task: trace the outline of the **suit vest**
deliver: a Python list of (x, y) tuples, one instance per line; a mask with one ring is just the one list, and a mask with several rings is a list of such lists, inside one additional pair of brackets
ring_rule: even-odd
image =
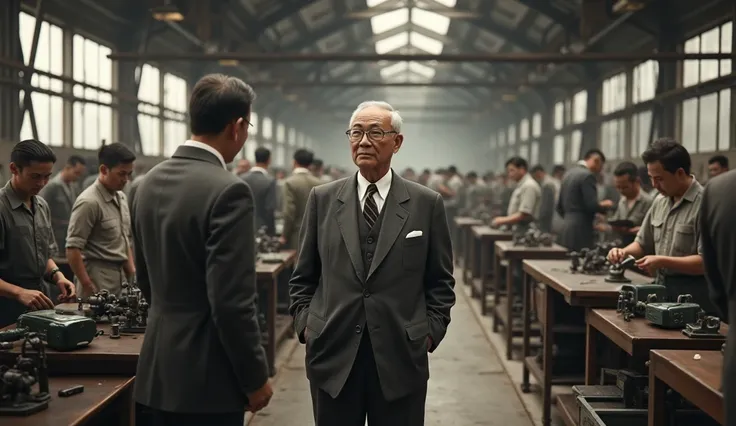
[(369, 228), (360, 207), (360, 200), (358, 200), (358, 208), (359, 236), (361, 244), (361, 252), (364, 266), (363, 271), (363, 279), (366, 279), (370, 270), (371, 264), (374, 258), (376, 248), (384, 216), (385, 206), (381, 210), (373, 228)]

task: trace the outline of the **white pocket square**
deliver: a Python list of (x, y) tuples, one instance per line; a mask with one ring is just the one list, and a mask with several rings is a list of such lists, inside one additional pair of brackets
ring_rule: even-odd
[(405, 238), (407, 239), (420, 237), (424, 234), (423, 233), (421, 230), (415, 230), (408, 233)]

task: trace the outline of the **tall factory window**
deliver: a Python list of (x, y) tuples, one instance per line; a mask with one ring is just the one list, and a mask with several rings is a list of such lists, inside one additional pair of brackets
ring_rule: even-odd
[(571, 133), (569, 156), (569, 162), (575, 162), (580, 160), (580, 153), (582, 141), (582, 133), (580, 130), (576, 130)]
[(258, 135), (259, 133), (259, 122), (258, 118), (259, 118), (258, 114), (255, 112), (251, 112), (250, 118), (250, 122), (251, 126), (250, 125), (249, 135)]
[(608, 159), (622, 159), (624, 156), (624, 142), (626, 139), (625, 129), (626, 119), (612, 119), (601, 124), (601, 134), (600, 138), (601, 142), (601, 149)]
[(719, 92), (711, 93), (695, 98), (688, 99), (682, 102), (680, 112), (681, 116), (680, 125), (681, 123), (680, 136), (681, 142), (691, 153), (710, 152), (729, 149), (731, 115), (730, 117), (731, 89), (724, 89)]
[(286, 141), (285, 127), (282, 123), (278, 123), (276, 127), (276, 139), (275, 137), (276, 142), (281, 143), (285, 143)]
[(257, 148), (257, 143), (255, 140), (251, 140), (249, 139), (244, 145), (244, 158), (250, 160), (248, 161), (254, 162), (255, 160), (255, 152)]
[[(631, 119), (631, 157), (639, 157), (644, 152), (651, 142), (650, 139), (650, 133), (652, 122), (652, 114), (651, 110), (649, 110), (633, 115)], [(652, 139), (657, 139), (657, 130), (655, 126), (655, 132)]]
[(527, 143), (522, 142), (519, 147), (518, 150), (518, 155), (528, 161), (529, 161), (529, 147)]
[(288, 132), (288, 143), (290, 146), (294, 146), (296, 143), (296, 131), (294, 128), (290, 128)]
[(588, 95), (587, 91), (583, 90), (583, 91), (578, 92), (574, 95), (573, 100), (572, 122), (575, 124), (583, 123), (586, 119), (587, 113), (587, 99)]
[(271, 141), (273, 134), (273, 125), (272, 120), (268, 117), (263, 117), (262, 123), (262, 127), (260, 135), (262, 135), (261, 142)]
[(542, 119), (540, 113), (535, 113), (532, 118), (532, 137), (534, 138), (538, 138), (541, 134), (542, 122), (541, 124)]
[(539, 155), (539, 144), (537, 141), (533, 141), (530, 145), (530, 152), (529, 159), (530, 167), (537, 164), (539, 161), (538, 157)]
[[(63, 122), (63, 102), (62, 97), (43, 93), (31, 92), (31, 97), (39, 139), (43, 142), (53, 146), (61, 146), (63, 142), (64, 127)], [(41, 25), (34, 64), (29, 64), (33, 68), (56, 75), (63, 75), (63, 33), (62, 29), (43, 20)], [(19, 18), (19, 33), (24, 59), (28, 63), (31, 51), (36, 20), (34, 16), (21, 12)], [(63, 83), (59, 80), (34, 74), (30, 82), (33, 87), (57, 93), (63, 92)], [(25, 112), (20, 135), (21, 140), (28, 139), (33, 137), (29, 112)], [(25, 96), (25, 91), (20, 91), (21, 106)]]
[(557, 131), (563, 128), (565, 124), (564, 119), (564, 102), (557, 102), (554, 107), (554, 127)]
[(111, 143), (113, 138), (112, 119), (112, 109), (109, 105), (112, 99), (110, 93), (105, 91), (112, 89), (112, 61), (106, 57), (111, 53), (111, 49), (79, 35), (73, 35), (73, 79), (101, 89), (86, 88), (79, 85), (74, 85), (73, 92), (74, 96), (92, 102), (75, 101), (73, 105), (73, 147), (94, 150), (101, 146), (102, 142)]
[(273, 163), (273, 165), (280, 167), (284, 165), (285, 147), (283, 144), (277, 144), (276, 146), (276, 150), (274, 154)]
[[(733, 22), (729, 22), (706, 31), (688, 40), (684, 44), (684, 53), (731, 53), (732, 40), (733, 34)], [(724, 76), (731, 73), (731, 60), (690, 60), (684, 62), (682, 77), (682, 85), (686, 87), (714, 79), (720, 76)]]
[(302, 147), (304, 146), (305, 138), (305, 134), (301, 132), (300, 131), (297, 135), (297, 147)]
[(564, 157), (565, 153), (565, 140), (563, 135), (555, 135), (553, 143), (553, 156), (555, 164), (565, 164), (565, 159)]
[(636, 66), (633, 71), (632, 94), (632, 103), (636, 104), (637, 103), (647, 101), (653, 99), (655, 95), (658, 76), (658, 61), (650, 60)]
[(186, 80), (171, 74), (164, 74), (164, 107), (166, 108), (164, 126), (164, 150), (163, 155), (167, 156), (171, 156), (179, 145), (189, 138), (189, 130), (186, 122), (184, 122), (186, 118), (187, 94), (187, 89)]
[(526, 119), (522, 119), (519, 125), (520, 141), (527, 141), (529, 138), (529, 123), (529, 119), (525, 118)]
[(138, 123), (141, 140), (142, 153), (145, 155), (156, 156), (161, 155), (161, 129), (160, 110), (161, 96), (161, 74), (159, 69), (145, 63), (141, 68), (141, 74), (138, 95), (139, 100), (146, 102), (138, 104)]
[(626, 95), (627, 79), (625, 73), (620, 73), (610, 78), (604, 80), (602, 87), (602, 114), (605, 115), (621, 110), (626, 106)]
[(504, 130), (500, 130), (498, 134), (498, 146), (500, 147), (504, 147), (506, 144), (506, 134)]
[(517, 141), (516, 134), (516, 125), (513, 124), (509, 126), (507, 136), (508, 134), (508, 140), (507, 138), (508, 146), (511, 147), (515, 145)]

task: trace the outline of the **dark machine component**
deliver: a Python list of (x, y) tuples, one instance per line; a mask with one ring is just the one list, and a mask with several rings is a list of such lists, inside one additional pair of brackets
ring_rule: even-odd
[(621, 287), (617, 304), (617, 312), (621, 313), (625, 321), (629, 321), (634, 317), (645, 317), (646, 313), (646, 307), (647, 303), (666, 301), (666, 287), (656, 284), (646, 284), (632, 285), (624, 284)]
[(45, 340), (47, 347), (59, 351), (68, 351), (89, 345), (97, 334), (97, 330), (95, 321), (85, 316), (59, 314), (52, 310), (42, 310), (23, 314), (18, 318), (17, 325), (18, 328), (37, 333)]
[(625, 277), (626, 268), (633, 264), (635, 262), (635, 258), (632, 256), (630, 256), (620, 263), (610, 265), (608, 270), (608, 274), (604, 280), (611, 283), (629, 283), (632, 281)]
[(623, 369), (618, 371), (616, 381), (616, 385), (621, 391), (625, 408), (639, 408), (646, 409), (648, 405), (648, 390), (649, 380), (648, 375), (642, 375), (630, 370)]
[(608, 252), (613, 248), (620, 245), (619, 239), (614, 241), (598, 243), (594, 248), (584, 248), (578, 252), (573, 251), (567, 254), (571, 259), (571, 272), (579, 272), (592, 275), (601, 275), (608, 274), (610, 265), (607, 259)]
[[(50, 397), (45, 348), (40, 334), (33, 332), (25, 332), (17, 340), (22, 340), (21, 352), (12, 368), (5, 366), (0, 366), (0, 416), (27, 416), (47, 409)], [(38, 391), (33, 391), (34, 385), (38, 385)]]
[(281, 248), (281, 245), (277, 237), (267, 235), (267, 227), (261, 227), (256, 236), (257, 258), (260, 261), (264, 263), (279, 263), (283, 261), (283, 257), (280, 252)]
[(78, 385), (65, 389), (59, 390), (58, 392), (58, 396), (61, 397), (69, 397), (75, 395), (80, 394), (85, 391), (84, 390), (84, 386), (82, 385)]
[(111, 317), (111, 322), (119, 324), (121, 333), (144, 333), (146, 329), (149, 306), (135, 282), (131, 284), (124, 282), (122, 286), (123, 288), (118, 304), (122, 307), (122, 313), (113, 319)]
[(725, 344), (724, 342), (721, 348), (721, 351), (724, 356), (725, 354), (726, 346), (726, 342)]
[[(86, 303), (87, 303), (91, 318), (97, 322), (109, 321), (114, 316), (122, 314), (122, 310), (118, 299), (115, 295), (104, 289), (87, 298)], [(84, 311), (84, 301), (80, 299), (78, 310), (80, 311)]]
[(663, 328), (672, 329), (680, 329), (686, 327), (687, 324), (693, 324), (697, 322), (701, 310), (700, 305), (692, 302), (692, 296), (688, 294), (683, 295), (679, 295), (676, 302), (665, 302), (647, 303), (645, 311), (646, 319), (653, 324)]
[(517, 246), (534, 247), (551, 247), (555, 241), (552, 235), (545, 233), (537, 229), (532, 228), (522, 233), (518, 232), (513, 235), (513, 244)]
[(111, 324), (111, 332), (109, 338), (112, 339), (120, 339), (121, 336), (120, 331), (120, 325), (117, 321), (117, 317)]
[[(706, 315), (702, 310), (698, 314), (698, 320), (694, 323), (688, 323), (682, 332), (689, 337), (694, 338), (698, 338), (702, 337), (709, 338), (725, 338), (725, 336), (720, 333), (721, 323), (720, 319), (718, 317)], [(725, 342), (723, 347), (725, 347)]]

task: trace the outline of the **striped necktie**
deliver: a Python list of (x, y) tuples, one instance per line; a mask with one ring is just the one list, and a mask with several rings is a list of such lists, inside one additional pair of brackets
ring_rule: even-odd
[(367, 189), (366, 198), (364, 207), (363, 211), (363, 215), (370, 229), (372, 229), (376, 222), (378, 218), (379, 213), (378, 208), (373, 196), (377, 192), (377, 188), (375, 184), (370, 184)]

